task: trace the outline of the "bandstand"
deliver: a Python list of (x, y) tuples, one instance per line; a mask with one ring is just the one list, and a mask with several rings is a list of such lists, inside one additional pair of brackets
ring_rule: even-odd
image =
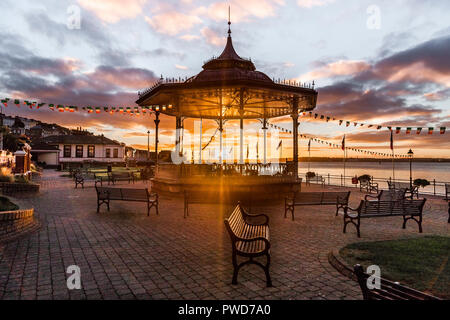
[[(185, 80), (177, 79), (161, 79), (154, 85), (139, 94), (139, 98), (136, 102), (139, 106), (153, 110), (155, 117), (155, 150), (158, 155), (159, 114), (175, 117), (176, 127), (175, 154), (179, 154), (181, 132), (186, 118), (211, 119), (216, 121), (219, 135), (220, 153), (218, 164), (202, 164), (201, 151), (198, 164), (160, 164), (156, 158), (157, 168), (152, 187), (158, 191), (176, 193), (187, 189), (204, 187), (208, 189), (219, 188), (225, 192), (230, 189), (267, 195), (276, 195), (290, 190), (293, 184), (298, 183), (298, 119), (301, 112), (312, 110), (316, 107), (317, 93), (313, 85), (305, 85), (292, 81), (277, 81), (257, 70), (251, 60), (242, 58), (236, 53), (232, 43), (229, 21), (227, 44), (220, 56), (213, 58), (205, 63), (201, 72), (194, 76)], [(268, 119), (274, 118), (288, 116), (292, 117), (293, 161), (289, 163), (278, 164), (276, 169), (266, 161)], [(244, 120), (261, 120), (264, 136), (264, 151), (263, 162), (258, 164), (249, 164), (244, 162)], [(239, 120), (239, 161), (234, 164), (224, 164), (222, 157), (222, 133), (227, 120)], [(200, 151), (202, 139), (200, 135)]]

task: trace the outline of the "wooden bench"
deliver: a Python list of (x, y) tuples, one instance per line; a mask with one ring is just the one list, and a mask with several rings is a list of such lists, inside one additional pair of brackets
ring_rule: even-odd
[[(233, 273), (232, 284), (237, 284), (238, 273), (241, 267), (248, 264), (255, 264), (259, 266), (264, 270), (266, 277), (266, 283), (268, 287), (272, 286), (269, 270), (270, 262), (270, 245), (269, 228), (268, 224), (269, 220), (269, 216), (262, 214), (254, 215), (248, 214), (241, 206), (239, 202), (231, 214), (224, 222), (227, 230), (230, 236), (232, 247), (232, 260), (234, 271)], [(262, 256), (266, 256), (266, 265), (252, 259)], [(237, 257), (239, 256), (249, 258), (249, 259), (238, 264)]]
[(445, 187), (445, 200), (450, 200), (450, 184), (447, 184), (446, 182)]
[(336, 205), (336, 217), (338, 214), (340, 209), (344, 209), (347, 207), (350, 195), (350, 191), (346, 192), (294, 192), (292, 196), (285, 198), (285, 212), (284, 217), (286, 218), (289, 211), (292, 216), (292, 220), (294, 220), (294, 212), (295, 206), (323, 205)]
[(387, 181), (387, 183), (390, 191), (391, 190), (400, 190), (404, 189), (411, 199), (416, 195), (417, 200), (419, 197), (419, 187), (414, 185), (411, 186), (410, 183), (398, 182)]
[(377, 194), (379, 191), (378, 183), (374, 183), (369, 180), (361, 180), (360, 183), (360, 190), (361, 192), (364, 188), (366, 191), (367, 192), (372, 193), (372, 191), (375, 191)]
[(374, 201), (393, 201), (404, 200), (405, 198), (405, 194), (406, 190), (405, 189), (401, 189), (399, 190), (382, 190), (376, 195), (367, 195), (365, 196), (365, 200)]
[(106, 204), (109, 212), (110, 210), (110, 201), (114, 200), (121, 201), (126, 201), (143, 202), (147, 203), (147, 216), (149, 216), (150, 211), (152, 207), (155, 207), (157, 216), (159, 213), (158, 207), (159, 205), (159, 198), (157, 193), (150, 193), (147, 188), (143, 189), (126, 188), (106, 187), (96, 187), (97, 197), (97, 212), (99, 212), (101, 204)]
[(84, 190), (84, 183), (87, 181), (94, 181), (94, 184), (96, 187), (99, 182), (101, 186), (102, 184), (102, 177), (97, 176), (95, 173), (85, 172), (75, 172), (74, 175), (75, 188), (77, 188), (79, 184), (80, 185), (81, 185)]
[(110, 182), (114, 185), (116, 182), (121, 181), (128, 181), (128, 183), (135, 182), (135, 177), (133, 172), (110, 172), (108, 175), (109, 182)]
[(361, 289), (364, 300), (441, 300), (440, 298), (421, 292), (405, 286), (401, 285), (397, 282), (393, 282), (382, 278), (380, 278), (380, 288), (369, 289), (367, 286), (367, 280), (370, 275), (365, 273), (361, 265), (358, 264), (354, 266), (354, 273)]
[[(400, 201), (375, 201), (361, 200), (360, 205), (355, 210), (347, 206), (344, 210), (344, 225), (343, 232), (346, 233), (346, 226), (350, 223), (356, 227), (358, 237), (360, 237), (360, 220), (363, 218), (375, 218), (382, 217), (403, 216), (403, 229), (405, 229), (407, 220), (413, 220), (417, 222), (419, 226), (419, 232), (422, 233), (422, 215), (423, 209), (426, 199), (412, 200), (414, 199), (405, 199)], [(348, 210), (356, 212), (353, 214), (348, 212)]]
[(321, 184), (323, 188), (325, 185), (325, 178), (323, 176), (319, 175), (315, 175), (314, 177), (310, 177), (306, 176), (306, 185), (310, 185), (311, 183), (312, 182), (316, 184)]

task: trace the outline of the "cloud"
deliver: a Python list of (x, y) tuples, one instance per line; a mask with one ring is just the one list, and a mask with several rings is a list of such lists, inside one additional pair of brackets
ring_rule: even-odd
[(450, 88), (450, 59), (448, 59), (448, 52), (450, 52), (450, 37), (449, 35), (430, 40), (412, 48), (396, 53), (377, 62), (373, 68), (373, 74), (377, 77), (391, 82), (406, 81), (421, 83), (427, 82), (438, 83)]
[(202, 21), (199, 17), (182, 13), (175, 11), (169, 11), (163, 13), (157, 14), (151, 17), (146, 16), (145, 19), (148, 24), (157, 32), (165, 35), (174, 36), (182, 32), (190, 29), (197, 24), (201, 23)]
[(207, 27), (205, 27), (200, 31), (203, 37), (205, 38), (206, 42), (210, 44), (215, 46), (222, 47), (224, 46), (226, 42), (226, 38), (223, 36), (219, 35), (219, 33)]
[(182, 70), (186, 70), (190, 69), (186, 66), (176, 64), (176, 66), (175, 64), (176, 69)]
[(238, 0), (233, 0), (226, 2), (217, 2), (212, 4), (207, 7), (201, 7), (196, 10), (197, 13), (203, 15), (205, 14), (215, 21), (219, 21), (228, 19), (228, 7), (231, 6), (231, 20), (233, 23), (250, 20), (252, 18), (263, 18), (275, 16), (277, 7), (284, 5), (284, 1), (280, 0), (248, 0), (244, 1)]
[(59, 46), (64, 46), (69, 43), (86, 43), (90, 48), (94, 48), (98, 59), (103, 64), (108, 64), (118, 66), (130, 65), (130, 52), (118, 48), (116, 42), (107, 34), (102, 30), (105, 30), (89, 12), (83, 14), (82, 25), (82, 29), (69, 30), (65, 24), (54, 21), (44, 12), (33, 12), (25, 15), (30, 31), (40, 36), (44, 35), (51, 39), (55, 40)]
[(202, 38), (198, 35), (187, 34), (179, 37), (179, 38), (183, 40), (188, 41), (196, 40)]
[(339, 60), (326, 64), (319, 68), (302, 75), (297, 78), (298, 81), (310, 81), (325, 78), (331, 78), (339, 76), (344, 76), (353, 75), (369, 69), (371, 67), (370, 64), (364, 61), (356, 60)]
[(335, 2), (335, 0), (297, 0), (297, 5), (300, 7), (307, 8), (311, 8), (317, 6), (324, 6)]
[(78, 0), (78, 3), (85, 9), (91, 11), (99, 18), (103, 21), (109, 23), (115, 23), (122, 19), (126, 19), (133, 18), (137, 16), (142, 13), (143, 7), (148, 0), (127, 0), (126, 4), (121, 0)]
[(145, 132), (128, 132), (123, 135), (124, 138), (129, 137), (146, 137), (149, 135)]
[(145, 69), (139, 68), (125, 68), (106, 66), (100, 66), (96, 68), (95, 72), (88, 74), (90, 80), (116, 86), (123, 88), (136, 89), (147, 87), (153, 82), (157, 80), (157, 78), (154, 72)]

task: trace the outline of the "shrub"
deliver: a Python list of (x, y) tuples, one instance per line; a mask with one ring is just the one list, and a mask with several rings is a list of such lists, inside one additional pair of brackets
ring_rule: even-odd
[(19, 175), (15, 176), (15, 182), (18, 183), (29, 183), (29, 181), (27, 177), (23, 175)]
[(307, 172), (306, 175), (307, 178), (313, 178), (317, 175), (313, 172)]
[(365, 174), (358, 177), (359, 182), (360, 181), (371, 181), (371, 176), (367, 174)]
[(430, 183), (428, 180), (424, 179), (415, 179), (414, 181), (414, 185), (418, 186), (423, 188), (431, 184)]
[(12, 182), (14, 181), (14, 177), (11, 172), (11, 169), (6, 167), (2, 167), (0, 170), (0, 182)]

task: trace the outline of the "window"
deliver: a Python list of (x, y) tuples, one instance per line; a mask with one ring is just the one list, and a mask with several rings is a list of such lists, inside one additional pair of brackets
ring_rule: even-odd
[(89, 145), (88, 148), (88, 157), (92, 158), (95, 157), (95, 146), (93, 145)]
[(105, 154), (106, 158), (110, 158), (111, 154), (111, 152), (110, 148), (106, 148), (106, 156)]
[(71, 156), (71, 145), (64, 145), (64, 149), (63, 154), (64, 158), (70, 158)]
[(76, 157), (78, 158), (82, 158), (83, 156), (83, 145), (76, 145)]
[(113, 156), (114, 158), (118, 158), (119, 157), (118, 154), (118, 148), (114, 148), (113, 153), (114, 151)]

